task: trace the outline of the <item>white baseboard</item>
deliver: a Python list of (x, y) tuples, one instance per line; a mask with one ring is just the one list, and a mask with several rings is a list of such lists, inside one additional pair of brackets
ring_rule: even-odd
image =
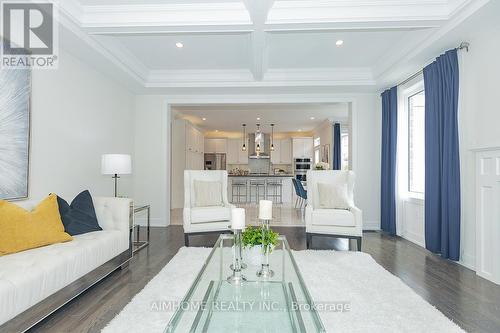
[(467, 253), (463, 253), (461, 257), (461, 259), (458, 263), (470, 269), (475, 271), (475, 258), (469, 254)]
[[(155, 227), (165, 227), (169, 225), (169, 223), (167, 224), (165, 220), (160, 218), (150, 218), (150, 226)], [(135, 220), (136, 225), (147, 226), (147, 221), (146, 217), (136, 217)]]
[(425, 239), (420, 235), (403, 230), (401, 236), (403, 238), (411, 242), (424, 248), (425, 248)]
[(372, 231), (376, 231), (380, 230), (380, 221), (363, 221), (363, 230)]

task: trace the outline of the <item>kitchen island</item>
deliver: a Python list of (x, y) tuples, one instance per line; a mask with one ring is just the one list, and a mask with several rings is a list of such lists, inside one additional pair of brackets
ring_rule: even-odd
[[(245, 197), (240, 197), (239, 203), (236, 194), (238, 192), (235, 186), (233, 190), (233, 183), (243, 183), (247, 186), (240, 186), (240, 194), (247, 193), (247, 202), (249, 203), (258, 204), (258, 199), (256, 203), (256, 190), (255, 186), (250, 186), (251, 180), (257, 180), (262, 181), (266, 184), (271, 183), (274, 181), (281, 181), (282, 185), (282, 202), (285, 204), (290, 204), (294, 199), (294, 193), (292, 180), (295, 176), (292, 174), (252, 174), (244, 175), (228, 174), (228, 197), (229, 201), (235, 204), (241, 203), (245, 203)], [(272, 191), (265, 186), (266, 191), (271, 194)], [(260, 199), (264, 198), (262, 193)], [(269, 196), (268, 200), (273, 200)], [(233, 194), (235, 195), (233, 199)]]

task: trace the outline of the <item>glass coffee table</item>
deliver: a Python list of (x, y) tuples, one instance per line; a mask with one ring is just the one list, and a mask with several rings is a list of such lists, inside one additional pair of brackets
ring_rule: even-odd
[(274, 276), (265, 280), (257, 277), (256, 272), (261, 268), (245, 261), (248, 266), (242, 271), (247, 280), (240, 285), (234, 285), (227, 282), (227, 277), (231, 275), (233, 235), (222, 234), (219, 238), (192, 285), (178, 307), (165, 330), (166, 333), (227, 332), (274, 332), (278, 333), (295, 332), (325, 332), (325, 330), (296, 264), (286, 238), (280, 235), (278, 244), (269, 257), (270, 268), (274, 271)]

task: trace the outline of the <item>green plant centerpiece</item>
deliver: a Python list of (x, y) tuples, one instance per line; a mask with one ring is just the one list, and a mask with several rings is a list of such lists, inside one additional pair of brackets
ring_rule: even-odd
[(317, 162), (315, 166), (315, 170), (329, 170), (330, 166), (328, 163), (324, 162)]
[(264, 232), (264, 226), (256, 227), (249, 226), (243, 231), (242, 236), (242, 243), (244, 248), (250, 248), (256, 246), (262, 246), (262, 250), (265, 255), (268, 250), (270, 254), (278, 242), (278, 238), (279, 234), (271, 230), (270, 228), (268, 232)]

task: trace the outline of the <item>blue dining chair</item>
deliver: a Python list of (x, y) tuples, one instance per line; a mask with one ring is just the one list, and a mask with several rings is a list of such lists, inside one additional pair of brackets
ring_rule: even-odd
[(297, 204), (299, 199), (300, 199), (299, 207), (301, 210), (303, 206), (306, 202), (307, 198), (307, 190), (305, 190), (301, 182), (294, 178), (292, 179), (295, 190), (297, 197), (295, 204), (296, 209), (297, 208)]

